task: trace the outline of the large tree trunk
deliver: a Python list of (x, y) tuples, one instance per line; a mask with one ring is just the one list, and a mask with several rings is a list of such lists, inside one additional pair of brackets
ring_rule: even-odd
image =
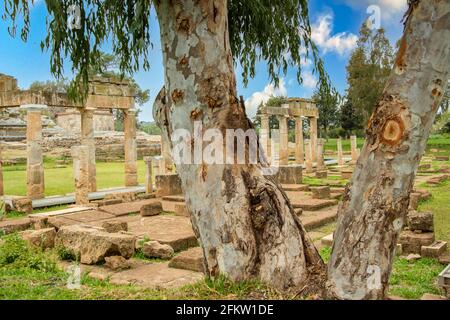
[[(311, 281), (317, 282), (317, 275), (323, 275), (323, 262), (296, 216), (284, 192), (273, 182), (262, 175), (261, 165), (243, 164), (220, 164), (208, 165), (201, 162), (197, 164), (176, 164), (181, 181), (194, 230), (201, 244), (205, 258), (206, 271), (211, 277), (223, 273), (233, 280), (257, 278), (279, 289), (307, 287)], [(193, 0), (176, 1), (155, 1), (159, 21), (165, 71), (165, 88), (160, 92), (154, 107), (154, 116), (168, 138), (178, 129), (185, 129), (194, 137), (194, 121), (202, 121), (202, 132), (195, 132), (199, 136), (207, 129), (218, 129), (225, 138), (225, 130), (239, 128), (246, 130), (252, 127), (246, 116), (244, 108), (238, 99), (228, 32), (227, 1)]]
[(423, 0), (414, 3), (411, 8), (393, 71), (374, 113), (369, 121), (366, 142), (356, 166), (351, 183), (347, 187), (343, 200), (339, 206), (338, 226), (335, 232), (332, 255), (328, 268), (329, 281), (334, 294), (343, 299), (373, 299), (382, 298), (386, 292), (397, 240), (403, 226), (418, 164), (424, 152), (432, 124), (448, 80), (450, 65), (450, 0)]

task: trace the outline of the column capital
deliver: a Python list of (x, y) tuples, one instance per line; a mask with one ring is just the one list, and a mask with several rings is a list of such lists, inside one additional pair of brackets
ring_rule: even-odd
[(128, 115), (136, 115), (137, 111), (137, 109), (133, 108), (129, 108), (131, 109), (124, 109), (124, 113)]
[(23, 110), (32, 111), (42, 111), (48, 109), (47, 105), (39, 104), (24, 104), (19, 107), (19, 109)]
[(151, 163), (152, 161), (152, 157), (150, 156), (145, 156), (144, 158), (143, 156), (143, 161), (146, 163)]

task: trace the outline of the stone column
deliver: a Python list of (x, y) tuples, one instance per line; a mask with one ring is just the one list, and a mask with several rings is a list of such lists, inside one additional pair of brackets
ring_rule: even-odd
[(161, 136), (161, 156), (163, 157), (164, 163), (164, 173), (173, 171), (173, 164), (170, 147), (168, 142)]
[(311, 173), (313, 172), (313, 168), (311, 156), (312, 151), (311, 150), (311, 143), (310, 139), (305, 139), (304, 143), (305, 145), (305, 159), (306, 173)]
[(89, 179), (89, 147), (84, 145), (80, 146), (74, 146), (71, 148), (73, 161), (73, 167), (75, 183), (75, 203), (78, 205), (85, 205), (89, 203), (89, 190), (90, 186)]
[(279, 132), (280, 136), (279, 149), (279, 164), (282, 165), (287, 165), (288, 163), (288, 118), (285, 116), (280, 116), (278, 117), (279, 123)]
[(136, 113), (134, 109), (129, 109), (124, 112), (124, 139), (125, 161), (125, 185), (126, 187), (138, 185), (137, 172), (137, 154), (136, 131)]
[(145, 184), (146, 192), (147, 194), (151, 194), (153, 191), (152, 171), (152, 158), (150, 157), (144, 157), (145, 167), (146, 171), (145, 172)]
[(310, 118), (310, 136), (311, 144), (312, 156), (311, 158), (313, 162), (317, 160), (317, 136), (318, 132), (317, 127), (317, 118), (313, 117), (315, 118)]
[(344, 164), (343, 153), (342, 144), (342, 140), (343, 139), (339, 138), (337, 140), (337, 148), (338, 164), (339, 166), (343, 166)]
[(304, 156), (303, 135), (303, 121), (301, 117), (296, 117), (295, 120), (295, 140), (296, 146), (295, 153), (296, 163), (299, 164), (303, 164), (304, 162)]
[(3, 178), (2, 163), (2, 154), (3, 148), (1, 144), (0, 145), (0, 196), (1, 198), (4, 194)]
[(263, 149), (265, 155), (269, 160), (271, 154), (269, 138), (270, 139), (269, 115), (265, 114), (261, 114), (260, 117), (261, 126), (260, 131), (260, 138), (261, 146)]
[(323, 139), (318, 139), (317, 150), (317, 164), (316, 169), (319, 171), (326, 170), (326, 168), (324, 160), (324, 148), (325, 140)]
[(357, 159), (358, 159), (357, 144), (357, 139), (356, 135), (352, 135), (351, 137), (350, 135), (351, 149), (351, 153), (352, 163), (356, 163)]
[(85, 108), (81, 110), (81, 144), (88, 147), (89, 153), (89, 191), (93, 192), (97, 191), (96, 176), (96, 164), (95, 147), (94, 128), (94, 124), (93, 117), (95, 108)]
[(42, 120), (41, 122), (42, 111), (48, 107), (44, 105), (24, 105), (20, 107), (27, 110), (27, 130), (26, 134), (27, 140), (27, 196), (31, 199), (39, 199), (45, 197), (44, 193), (45, 189), (44, 182), (44, 170), (42, 144)]

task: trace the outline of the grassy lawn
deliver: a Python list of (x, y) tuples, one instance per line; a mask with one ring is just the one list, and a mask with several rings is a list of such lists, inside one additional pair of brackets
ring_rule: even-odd
[[(53, 161), (47, 159), (44, 164), (45, 170), (45, 192), (46, 196), (67, 194), (68, 193), (74, 192), (74, 182), (72, 164), (68, 164), (66, 168), (55, 168)], [(124, 185), (124, 162), (97, 162), (97, 185), (99, 189), (114, 187), (120, 187)], [(14, 165), (12, 166), (5, 166), (3, 169), (4, 184), (5, 194), (10, 195), (26, 195), (26, 165)], [(138, 164), (138, 177), (139, 183), (144, 183), (145, 173), (145, 165), (143, 161), (139, 159)]]
[(450, 182), (448, 180), (436, 186), (430, 186), (425, 183), (419, 185), (419, 187), (427, 190), (432, 193), (432, 197), (428, 200), (420, 203), (419, 206), (419, 211), (424, 212), (428, 211), (433, 213), (434, 217), (435, 234), (437, 239), (446, 241), (450, 243)]

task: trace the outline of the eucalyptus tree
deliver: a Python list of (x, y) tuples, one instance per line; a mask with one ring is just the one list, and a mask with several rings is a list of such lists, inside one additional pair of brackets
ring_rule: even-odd
[[(408, 12), (404, 38), (388, 84), (369, 124), (369, 138), (361, 154), (353, 180), (346, 192), (339, 213), (339, 223), (327, 280), (325, 265), (296, 215), (286, 195), (277, 184), (263, 174), (265, 163), (223, 164), (178, 164), (178, 169), (193, 227), (203, 249), (206, 273), (213, 277), (222, 273), (234, 280), (257, 278), (279, 289), (292, 289), (303, 295), (317, 292), (325, 296), (360, 299), (381, 298), (385, 293), (396, 241), (406, 210), (415, 170), (423, 152), (442, 89), (442, 84), (448, 79), (450, 34), (449, 27), (450, 1), (414, 1)], [(79, 76), (80, 90), (86, 87), (89, 63), (98, 59), (101, 43), (111, 38), (112, 53), (118, 57), (120, 69), (125, 73), (132, 73), (141, 67), (149, 68), (148, 49), (152, 47), (149, 18), (153, 5), (159, 22), (165, 82), (154, 104), (154, 116), (169, 142), (177, 129), (184, 129), (192, 136), (201, 135), (205, 129), (214, 129), (224, 134), (227, 129), (251, 129), (253, 124), (247, 119), (244, 106), (238, 98), (234, 68), (235, 63), (241, 64), (244, 83), (255, 75), (257, 61), (266, 61), (269, 76), (276, 82), (289, 66), (297, 67), (297, 78), (301, 81), (301, 53), (306, 51), (312, 58), (323, 83), (328, 81), (311, 37), (307, 1), (297, 0), (175, 0), (171, 1), (103, 0), (46, 0), (48, 12), (48, 34), (41, 47), (51, 49), (51, 70), (57, 77), (62, 74), (63, 57), (67, 54)], [(29, 29), (29, 10), (27, 0), (6, 0), (6, 14), (14, 22), (20, 12), (25, 17), (21, 35), (25, 40)], [(70, 5), (79, 5), (81, 18), (79, 28), (70, 29), (67, 24), (67, 10)], [(377, 266), (381, 278), (371, 281)], [(202, 130), (197, 128), (194, 122), (201, 122)]]

